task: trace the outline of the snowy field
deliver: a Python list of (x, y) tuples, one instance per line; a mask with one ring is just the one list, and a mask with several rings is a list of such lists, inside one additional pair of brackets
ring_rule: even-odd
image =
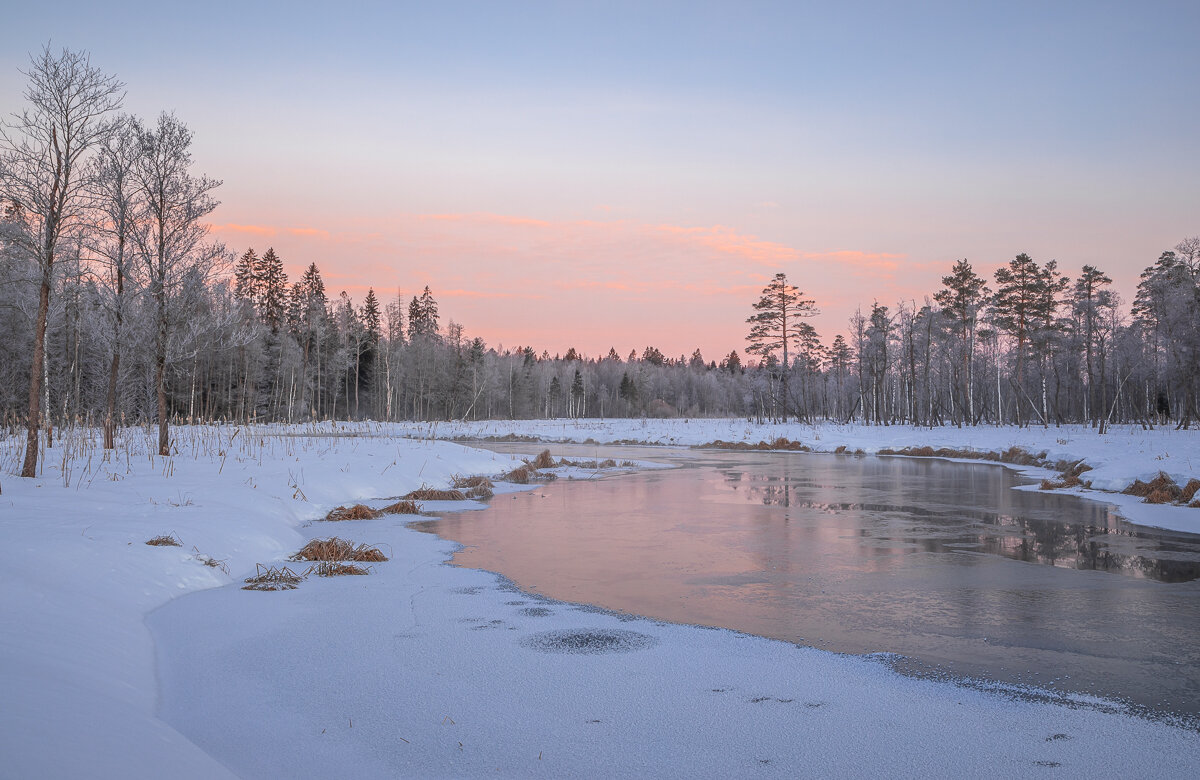
[[(623, 776), (1043, 776), (1049, 773), (1185, 777), (1200, 775), (1200, 734), (1079, 697), (1064, 704), (900, 676), (877, 659), (843, 656), (729, 632), (634, 619), (523, 595), (495, 575), (447, 566), (453, 545), (407, 527), (401, 515), (332, 524), (313, 522), (337, 505), (363, 501), (375, 507), (420, 486), (445, 487), (453, 475), (497, 475), (513, 467), (513, 458), (434, 439), (520, 435), (559, 441), (633, 441), (680, 445), (787, 438), (824, 450), (926, 445), (999, 451), (1015, 445), (1060, 459), (1087, 459), (1095, 486), (1114, 490), (1165, 471), (1181, 484), (1200, 473), (1200, 433), (1120, 428), (1102, 437), (1086, 429), (929, 429), (750, 425), (743, 421), (489, 422), (485, 423), (178, 429), (175, 457), (154, 456), (152, 436), (128, 430), (110, 462), (91, 440), (69, 439), (48, 452), (41, 479), (13, 478), (19, 445), (9, 439), (0, 452), (0, 620), (0, 680), (7, 695), (0, 738), (0, 777), (38, 777)], [(378, 546), (392, 557), (366, 577), (310, 578), (293, 591), (262, 593), (239, 588), (259, 563), (280, 565), (311, 538), (335, 535)], [(1136, 522), (1200, 532), (1200, 511), (1092, 491)], [(174, 534), (182, 547), (147, 547), (145, 540)]]

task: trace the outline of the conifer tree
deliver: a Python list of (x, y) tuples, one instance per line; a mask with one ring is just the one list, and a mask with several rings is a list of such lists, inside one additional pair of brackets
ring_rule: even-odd
[(1091, 265), (1084, 265), (1072, 291), (1072, 309), (1079, 322), (1082, 331), (1081, 335), (1084, 342), (1087, 408), (1093, 426), (1099, 424), (1102, 412), (1097, 406), (1095, 367), (1095, 350), (1099, 323), (1103, 316), (1102, 311), (1112, 305), (1112, 292), (1105, 288), (1112, 283), (1112, 279)]
[(574, 374), (571, 390), (572, 407), (571, 412), (571, 417), (578, 417), (582, 415), (584, 408), (585, 392), (583, 378), (580, 370), (576, 368)]
[(377, 297), (370, 287), (361, 310), (361, 319), (364, 326), (367, 342), (372, 345), (377, 344), (382, 335), (380, 311)]
[(757, 312), (746, 320), (752, 329), (746, 339), (751, 343), (747, 351), (768, 359), (778, 350), (783, 350), (782, 393), (783, 398), (782, 417), (786, 423), (788, 414), (787, 405), (789, 397), (788, 376), (790, 369), (788, 354), (790, 346), (799, 342), (801, 335), (796, 326), (799, 318), (809, 317), (818, 313), (814, 301), (805, 299), (802, 292), (788, 282), (785, 274), (781, 272), (763, 289), (761, 299), (752, 306)]
[(246, 252), (240, 257), (235, 266), (234, 275), (235, 284), (234, 293), (238, 299), (255, 303), (258, 299), (259, 259), (253, 248), (248, 248)]
[(973, 420), (972, 369), (975, 336), (979, 312), (989, 294), (985, 281), (974, 272), (968, 261), (964, 258), (955, 264), (950, 275), (942, 277), (943, 288), (934, 294), (934, 299), (941, 307), (943, 317), (951, 323), (959, 338), (961, 368), (959, 378), (959, 404), (956, 417), (960, 424), (962, 419)]
[(258, 269), (255, 275), (255, 298), (262, 321), (273, 333), (277, 332), (283, 322), (287, 305), (287, 275), (283, 268), (282, 262), (271, 246), (264, 254), (258, 264)]
[[(1051, 259), (1044, 267), (1037, 264), (1029, 255), (1022, 253), (994, 273), (997, 289), (991, 300), (991, 316), (995, 325), (1015, 340), (1015, 390), (1020, 395), (1025, 395), (1024, 380), (1024, 369), (1028, 346), (1034, 338), (1043, 338), (1053, 320), (1058, 295), (1068, 283), (1057, 270), (1057, 263)], [(1019, 397), (1014, 405), (1018, 425), (1023, 424)], [(1045, 403), (1043, 403), (1043, 418), (1045, 418)]]

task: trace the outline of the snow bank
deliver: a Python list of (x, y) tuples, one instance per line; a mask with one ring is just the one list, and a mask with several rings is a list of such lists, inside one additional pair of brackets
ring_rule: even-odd
[[(305, 542), (299, 526), (343, 502), (401, 494), (424, 484), (444, 486), (453, 473), (496, 473), (511, 467), (511, 459), (445, 442), (404, 440), (311, 438), (249, 434), (247, 430), (206, 428), (179, 432), (180, 456), (156, 457), (148, 439), (131, 430), (109, 463), (91, 441), (66, 441), (47, 453), (43, 479), (4, 478), (0, 506), (0, 677), (6, 696), (0, 739), (0, 777), (223, 777), (229, 772), (154, 715), (158, 695), (153, 642), (143, 620), (149, 612), (183, 593), (228, 585), (254, 572), (256, 563), (278, 562)], [(183, 543), (181, 547), (147, 547), (148, 538), (171, 534)], [(75, 450), (64, 460), (62, 447)]]

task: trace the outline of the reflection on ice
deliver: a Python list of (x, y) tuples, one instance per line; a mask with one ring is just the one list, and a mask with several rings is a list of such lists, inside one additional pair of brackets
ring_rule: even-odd
[(685, 467), (581, 484), (556, 484), (479, 511), (448, 517), (426, 527), (467, 546), (454, 559), (461, 565), (501, 572), (523, 588), (554, 598), (673, 621), (729, 628), (843, 652), (893, 652), (948, 673), (1131, 699), (1152, 708), (1200, 714), (1200, 537), (1128, 525), (1104, 504), (1062, 494), (1013, 489), (1019, 478), (1003, 468), (924, 459), (847, 457), (789, 453), (692, 453), (679, 457)]

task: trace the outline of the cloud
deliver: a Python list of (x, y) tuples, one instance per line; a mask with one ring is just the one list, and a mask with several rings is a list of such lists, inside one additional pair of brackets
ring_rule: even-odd
[(267, 225), (246, 225), (230, 223), (214, 225), (210, 228), (215, 232), (232, 233), (239, 233), (263, 237), (274, 237), (278, 232), (275, 227)]
[(331, 233), (326, 230), (311, 228), (290, 228), (286, 231), (293, 235), (301, 237), (309, 237), (327, 240), (331, 238)]
[(784, 263), (801, 258), (801, 253), (792, 247), (780, 243), (762, 240), (753, 235), (739, 233), (731, 228), (719, 225), (708, 227), (684, 227), (675, 225), (664, 224), (653, 227), (659, 232), (695, 246), (706, 248), (772, 267), (779, 267)]

